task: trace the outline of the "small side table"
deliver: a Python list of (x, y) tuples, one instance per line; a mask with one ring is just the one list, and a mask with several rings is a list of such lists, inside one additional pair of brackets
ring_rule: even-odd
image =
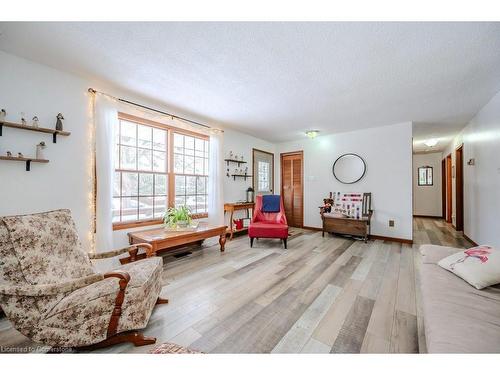
[(234, 203), (224, 203), (224, 213), (228, 212), (230, 215), (228, 230), (227, 230), (230, 235), (229, 239), (232, 240), (234, 233), (241, 232), (249, 229), (245, 228), (234, 230), (233, 225), (233, 220), (234, 212), (240, 210), (246, 210), (247, 214), (247, 217), (251, 218), (249, 210), (251, 209), (253, 214), (255, 203), (251, 202), (238, 202)]

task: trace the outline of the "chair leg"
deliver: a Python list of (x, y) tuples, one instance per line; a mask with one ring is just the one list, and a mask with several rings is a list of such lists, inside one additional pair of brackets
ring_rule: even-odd
[(169, 300), (167, 299), (163, 299), (165, 298), (158, 297), (156, 303), (156, 305), (163, 304), (168, 304), (169, 302)]
[(253, 243), (254, 239), (253, 237), (250, 237), (250, 247), (252, 248), (253, 247)]
[(283, 241), (284, 245), (284, 249), (287, 249), (287, 238), (284, 238)]

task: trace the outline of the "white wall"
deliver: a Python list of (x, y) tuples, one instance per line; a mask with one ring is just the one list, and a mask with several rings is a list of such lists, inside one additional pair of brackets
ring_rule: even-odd
[[(441, 164), (442, 156), (441, 151), (437, 153), (415, 154), (413, 156), (413, 215), (433, 216), (442, 217), (442, 187)], [(418, 186), (418, 168), (423, 166), (429, 166), (433, 167), (433, 186)]]
[[(305, 138), (299, 141), (288, 142), (277, 145), (276, 152), (277, 161), (275, 171), (275, 186), (280, 187), (280, 176), (279, 153), (304, 150), (304, 226), (321, 227), (321, 220), (318, 207), (330, 191), (372, 192), (372, 207), (375, 211), (372, 222), (372, 234), (396, 238), (412, 239), (412, 124), (409, 122), (400, 124), (344, 133), (321, 136), (314, 139)], [(337, 181), (332, 174), (332, 167), (335, 160), (344, 153), (355, 153), (363, 157), (367, 165), (367, 171), (365, 177), (360, 181), (352, 185), (344, 185)], [(391, 219), (395, 220), (395, 227), (389, 227), (387, 222)]]
[(19, 162), (0, 161), (0, 216), (6, 215), (30, 213), (63, 208), (71, 209), (83, 244), (88, 250), (90, 235), (91, 209), (90, 210), (91, 173), (89, 156), (91, 151), (89, 127), (91, 119), (87, 92), (88, 84), (83, 80), (41, 65), (0, 52), (0, 108), (5, 108), (7, 112), (7, 121), (19, 122), (23, 111), (28, 121), (36, 114), (40, 120), (40, 126), (54, 128), (57, 113), (62, 112), (65, 117), (64, 128), (72, 133), (70, 137), (59, 137), (56, 144), (52, 143), (51, 135), (8, 128), (3, 128), (3, 135), (0, 139), (0, 155), (4, 155), (8, 150), (14, 153), (21, 152), (25, 155), (35, 156), (35, 145), (44, 140), (48, 146), (45, 150), (45, 157), (51, 161), (47, 164), (32, 164), (30, 172), (26, 172), (24, 164)]
[[(275, 145), (269, 142), (256, 138), (255, 137), (228, 129), (225, 129), (224, 136), (224, 141), (223, 152), (224, 158), (228, 158), (230, 151), (239, 156), (243, 155), (244, 159), (247, 163), (238, 167), (236, 163), (230, 163), (229, 168), (229, 174), (233, 174), (235, 168), (244, 168), (248, 165), (248, 174), (252, 175), (252, 149), (255, 148), (268, 152), (275, 153)], [(226, 202), (235, 202), (239, 200), (246, 200), (246, 192), (247, 188), (252, 186), (252, 178), (248, 178), (246, 181), (242, 178), (238, 178), (235, 180), (231, 177), (225, 177), (223, 186), (224, 188), (224, 198)], [(225, 167), (224, 176), (226, 173), (227, 166), (225, 162)], [(276, 163), (276, 154), (275, 156), (275, 165)]]
[[(443, 153), (443, 157), (452, 153), (452, 163), (455, 167), (455, 149), (463, 143), (464, 175), (464, 233), (474, 241), (481, 244), (490, 244), (500, 248), (500, 157), (500, 93), (497, 93), (476, 115), (471, 121), (446, 149)], [(452, 206), (453, 214), (453, 221), (455, 225), (455, 179), (453, 179), (453, 202)], [(475, 166), (467, 166), (467, 160), (475, 158)]]
[[(55, 115), (60, 111), (65, 115), (64, 128), (72, 133), (70, 137), (59, 137), (57, 144), (53, 144), (50, 135), (7, 128), (3, 130), (4, 136), (0, 138), (0, 155), (5, 155), (6, 151), (21, 152), (26, 155), (35, 155), (35, 145), (44, 139), (49, 147), (44, 152), (51, 163), (45, 164), (33, 164), (31, 172), (26, 172), (23, 163), (0, 161), (0, 216), (7, 215), (38, 212), (62, 208), (71, 208), (84, 247), (89, 251), (91, 234), (91, 226), (92, 172), (90, 167), (92, 146), (90, 141), (92, 120), (90, 106), (91, 102), (87, 92), (88, 87), (93, 87), (161, 109), (170, 110), (161, 104), (98, 82), (92, 81), (59, 71), (0, 51), (0, 109), (4, 107), (8, 111), (7, 121), (20, 122), (21, 112), (30, 120), (35, 114), (40, 118), (40, 126), (55, 127)], [(232, 130), (226, 130), (224, 138), (224, 154), (228, 155), (230, 149), (245, 157), (251, 170), (251, 151), (253, 147), (273, 152), (274, 148), (272, 144)], [(244, 199), (246, 188), (252, 184), (251, 180), (235, 182), (226, 178), (224, 182), (224, 199), (228, 202)], [(126, 234), (131, 230), (114, 231), (114, 246), (119, 247), (129, 244)], [(129, 114), (141, 115), (130, 107)], [(189, 116), (195, 120), (204, 120)]]

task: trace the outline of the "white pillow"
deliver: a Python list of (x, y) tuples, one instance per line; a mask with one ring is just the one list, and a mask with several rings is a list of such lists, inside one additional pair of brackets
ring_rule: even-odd
[(471, 248), (449, 256), (439, 261), (438, 265), (447, 270), (453, 273), (478, 289), (482, 289), (489, 286), (500, 283), (500, 251), (486, 245)]

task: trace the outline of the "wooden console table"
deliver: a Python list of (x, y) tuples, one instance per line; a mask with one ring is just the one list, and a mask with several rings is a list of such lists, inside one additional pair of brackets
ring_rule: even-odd
[[(132, 232), (128, 233), (129, 241), (130, 244), (143, 243), (149, 243), (157, 253), (161, 253), (170, 249), (189, 244), (202, 241), (205, 239), (212, 237), (219, 236), (220, 251), (223, 252), (225, 248), (226, 236), (226, 226), (215, 226), (204, 223), (199, 223), (199, 226), (195, 230), (177, 231), (170, 231), (164, 228), (159, 228), (142, 231)], [(123, 265), (132, 261), (130, 257), (120, 259), (120, 261)], [(140, 259), (145, 257), (145, 254), (139, 254), (135, 259)]]
[(333, 217), (328, 214), (322, 213), (323, 228), (322, 233), (323, 238), (325, 232), (355, 236), (361, 237), (365, 242), (368, 240), (370, 233), (370, 226), (371, 212), (368, 217), (363, 217), (359, 219), (342, 217)]
[(253, 214), (255, 203), (251, 202), (238, 202), (234, 203), (224, 203), (224, 213), (229, 212), (230, 214), (228, 233), (230, 233), (230, 240), (232, 240), (234, 233), (241, 232), (249, 229), (245, 227), (241, 229), (235, 230), (233, 228), (233, 220), (234, 212), (240, 210), (247, 210), (247, 217), (251, 218), (249, 211), (251, 209)]
[[(322, 220), (322, 236), (324, 237), (324, 232), (361, 237), (366, 243), (370, 235), (370, 223), (373, 212), (371, 208), (371, 193), (363, 193), (362, 201), (361, 216), (359, 219), (350, 217), (346, 217), (332, 214), (328, 212), (325, 212), (325, 206), (319, 207)], [(334, 203), (332, 199), (331, 192), (329, 198), (324, 199), (324, 204), (328, 203), (331, 205)]]

